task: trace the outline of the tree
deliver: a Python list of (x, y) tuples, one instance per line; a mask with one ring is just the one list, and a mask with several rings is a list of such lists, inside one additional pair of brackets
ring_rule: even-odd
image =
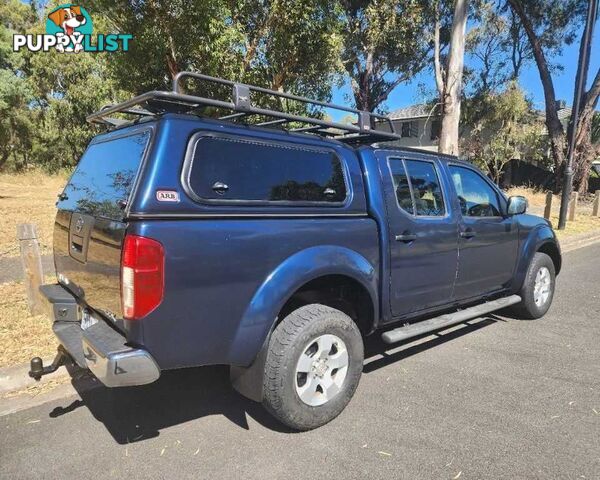
[(593, 145), (597, 145), (600, 144), (600, 113), (596, 112), (593, 117), (592, 121), (591, 132), (591, 141)]
[[(600, 68), (599, 68), (589, 90), (584, 93), (579, 101), (579, 115), (575, 123), (575, 118), (571, 118), (566, 137), (570, 139), (575, 131), (574, 150), (574, 174), (573, 178), (574, 186), (581, 193), (587, 192), (588, 181), (591, 165), (591, 161), (595, 160), (596, 152), (592, 144), (592, 132), (593, 120), (600, 95)], [(589, 58), (591, 51), (591, 44), (585, 42), (586, 30), (593, 30), (595, 19), (587, 17), (580, 44), (579, 59), (576, 77), (576, 85), (582, 78), (584, 87), (588, 76), (588, 65), (583, 62), (584, 53)], [(575, 87), (573, 105), (578, 101), (577, 87)]]
[[(539, 120), (529, 101), (525, 97), (522, 91), (515, 82), (510, 82), (504, 91), (496, 93), (492, 92), (479, 97), (475, 100), (481, 113), (476, 121), (470, 124), (470, 129), (461, 140), (461, 151), (472, 161), (481, 167), (494, 181), (498, 183), (504, 168), (507, 163), (513, 159), (542, 160), (545, 151), (544, 144), (543, 125)], [(474, 100), (466, 101), (467, 107)]]
[(91, 0), (89, 9), (96, 15), (107, 19), (107, 29), (113, 32), (133, 34), (129, 51), (111, 54), (110, 70), (112, 75), (122, 88), (136, 94), (150, 90), (170, 88), (172, 79), (182, 70), (192, 70), (211, 75), (219, 74), (231, 78), (239, 68), (241, 53), (233, 47), (241, 41), (241, 35), (231, 23), (225, 20), (232, 15), (225, 1), (215, 0), (175, 0), (167, 2), (152, 0), (140, 2), (132, 0)]
[(35, 15), (29, 6), (17, 0), (9, 0), (0, 7), (0, 169), (6, 168), (9, 163), (12, 168), (21, 168), (27, 164), (31, 142), (31, 136), (33, 129), (33, 119), (28, 110), (29, 103), (32, 99), (32, 92), (29, 84), (23, 74), (25, 60), (22, 54), (12, 51), (12, 35), (29, 29), (36, 21)]
[(367, 111), (375, 111), (385, 102), (392, 91), (401, 83), (409, 80), (426, 66), (429, 47), (426, 40), (425, 30), (427, 23), (427, 3), (420, 0), (340, 0), (341, 11), (343, 44), (342, 63), (350, 80), (356, 108)]
[(504, 48), (510, 52), (510, 58), (512, 69), (512, 80), (517, 80), (520, 76), (521, 71), (524, 65), (530, 62), (533, 58), (531, 46), (527, 39), (527, 35), (522, 25), (516, 16), (513, 10), (510, 10), (509, 29), (509, 36), (503, 42)]
[(505, 18), (498, 14), (492, 3), (483, 3), (475, 14), (477, 24), (468, 32), (466, 40), (466, 50), (471, 59), (476, 61), (478, 67), (472, 72), (466, 72), (468, 76), (472, 77), (472, 89), (474, 95), (485, 94), (496, 90), (501, 87), (510, 79), (514, 77), (514, 72), (508, 72), (507, 43), (509, 39), (509, 27)]
[[(441, 64), (441, 55), (440, 32), (441, 26), (439, 14), (436, 15), (434, 43), (434, 63), (436, 84), (439, 96), (441, 108), (441, 119), (442, 123), (439, 142), (439, 152), (458, 155), (459, 151), (459, 128), (463, 79), (465, 44), (466, 28), (468, 13), (468, 0), (456, 0), (450, 36), (449, 51), (445, 67)], [(436, 2), (436, 10), (439, 11), (439, 2)]]
[[(130, 52), (124, 52), (112, 59), (110, 67), (116, 80), (126, 89), (136, 93), (149, 90), (169, 88), (176, 74), (185, 70), (256, 84), (269, 88), (326, 98), (330, 95), (330, 88), (334, 73), (339, 67), (339, 41), (335, 5), (330, 0), (244, 0), (240, 1), (214, 0), (187, 0), (135, 2), (131, 0), (94, 0), (95, 8), (109, 18), (117, 31), (133, 35)], [(221, 97), (228, 96), (230, 90), (191, 80), (183, 86), (194, 93)]]
[[(35, 2), (27, 5), (17, 0), (12, 0), (0, 9), (0, 120), (0, 168), (21, 170), (31, 165), (39, 165), (51, 170), (74, 166), (92, 136), (98, 131), (86, 122), (86, 115), (106, 104), (119, 100), (124, 94), (120, 94), (111, 82), (107, 72), (107, 54), (62, 54), (53, 50), (46, 52), (12, 51), (12, 33), (40, 34), (45, 32), (46, 12), (36, 10)], [(96, 14), (94, 20), (98, 29), (102, 31), (104, 27), (104, 19)], [(51, 3), (46, 10), (53, 8)]]
[[(545, 102), (545, 121), (551, 148), (551, 154), (554, 161), (557, 189), (560, 184), (561, 174), (565, 161), (566, 140), (564, 128), (558, 116), (557, 102), (552, 74), (552, 68), (547, 58), (560, 51), (563, 45), (572, 43), (575, 39), (577, 29), (588, 1), (580, 0), (529, 0), (525, 2), (521, 0), (507, 0), (510, 7), (520, 22), (527, 36), (543, 87)], [(586, 149), (582, 146), (591, 126), (591, 119), (600, 94), (600, 69), (591, 87), (586, 93), (582, 101), (581, 120), (577, 126), (576, 152)], [(580, 168), (576, 166), (575, 185), (581, 189), (584, 185), (584, 179), (589, 171), (589, 167)], [(578, 75), (581, 75), (582, 67), (581, 62), (578, 66)], [(581, 44), (580, 49), (585, 47)]]
[(241, 35), (242, 43), (237, 47), (242, 53), (240, 79), (254, 84), (263, 85), (269, 88), (280, 91), (286, 90), (297, 94), (319, 99), (326, 99), (330, 97), (333, 77), (341, 68), (340, 60), (341, 40), (339, 33), (338, 11), (335, 2), (328, 0), (248, 0), (233, 3), (232, 12), (233, 25)]

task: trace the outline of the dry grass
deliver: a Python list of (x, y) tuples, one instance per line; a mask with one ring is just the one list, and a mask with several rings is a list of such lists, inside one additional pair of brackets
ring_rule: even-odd
[[(531, 188), (523, 187), (512, 187), (506, 191), (508, 196), (523, 196), (527, 198), (529, 203), (530, 207), (543, 209), (545, 205), (546, 193), (542, 191)], [(560, 201), (560, 197), (555, 195), (553, 201), (553, 205), (556, 205)]]
[[(561, 239), (573, 235), (588, 233), (595, 231), (600, 233), (600, 217), (593, 217), (588, 214), (582, 214), (577, 216), (574, 221), (568, 221), (565, 230), (556, 230), (557, 236)], [(556, 228), (558, 224), (558, 214), (553, 213), (550, 220), (554, 228)]]
[[(579, 200), (578, 205), (575, 221), (568, 221), (565, 230), (556, 230), (557, 236), (561, 239), (574, 235), (598, 231), (600, 234), (600, 217), (591, 217), (592, 205), (590, 201)], [(546, 201), (546, 192), (524, 187), (513, 187), (506, 192), (509, 196), (516, 195), (521, 195), (528, 199), (530, 213), (541, 216), (543, 215)], [(555, 230), (558, 224), (558, 219), (561, 199), (559, 195), (553, 195), (552, 208), (550, 220)]]
[(16, 239), (16, 228), (18, 223), (34, 223), (37, 227), (38, 236), (43, 254), (51, 252), (56, 196), (61, 192), (66, 180), (66, 175), (51, 176), (38, 171), (33, 171), (22, 174), (0, 174), (0, 257), (19, 255), (18, 243)]
[(2, 398), (8, 399), (18, 397), (24, 395), (31, 397), (35, 397), (39, 395), (45, 394), (53, 390), (59, 386), (67, 383), (71, 380), (69, 376), (64, 376), (52, 379), (31, 385), (22, 389), (5, 393)]
[(27, 362), (34, 356), (48, 357), (56, 353), (57, 341), (53, 333), (49, 319), (46, 315), (30, 316), (28, 309), (24, 285), (20, 282), (0, 284), (0, 367)]

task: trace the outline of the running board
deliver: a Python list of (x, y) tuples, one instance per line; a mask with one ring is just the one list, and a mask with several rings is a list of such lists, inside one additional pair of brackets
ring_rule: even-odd
[(517, 295), (513, 295), (484, 303), (452, 313), (443, 315), (388, 331), (383, 333), (381, 337), (384, 342), (390, 344), (398, 342), (427, 333), (443, 329), (506, 307), (521, 302), (521, 297)]

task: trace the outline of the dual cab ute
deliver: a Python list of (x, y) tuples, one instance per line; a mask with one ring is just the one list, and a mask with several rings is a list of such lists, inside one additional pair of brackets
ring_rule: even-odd
[[(44, 367), (38, 357), (32, 360), (31, 375), (36, 378), (68, 361), (88, 369), (108, 387), (141, 385), (157, 380), (163, 370), (217, 364), (230, 365), (232, 385), (244, 395), (261, 403), (280, 421), (300, 431), (315, 428), (337, 417), (356, 391), (363, 367), (363, 337), (378, 333), (388, 344), (432, 332), (509, 306), (520, 316), (538, 319), (550, 308), (562, 254), (549, 222), (525, 213), (527, 203), (523, 197), (507, 197), (475, 167), (454, 157), (385, 145), (399, 138), (385, 117), (185, 71), (176, 78), (173, 91), (152, 91), (89, 115), (89, 121), (115, 127), (92, 140), (57, 203), (53, 253), (59, 283), (42, 287), (61, 346), (55, 364)], [(356, 114), (357, 123), (349, 125), (263, 108), (255, 99), (262, 95), (291, 102), (303, 102)], [(183, 79), (210, 82), (232, 89), (231, 102), (181, 93)], [(124, 114), (136, 116), (135, 122), (114, 118)]]

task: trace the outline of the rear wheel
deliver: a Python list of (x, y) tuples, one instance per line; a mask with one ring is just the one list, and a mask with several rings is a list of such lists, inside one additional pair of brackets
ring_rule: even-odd
[(514, 312), (520, 317), (528, 319), (536, 319), (544, 316), (551, 306), (555, 287), (555, 269), (552, 259), (547, 255), (538, 251), (532, 259), (528, 268), (523, 285), (519, 293), (522, 299), (521, 303), (517, 304), (514, 308)]
[(358, 385), (362, 371), (364, 354), (361, 333), (352, 319), (341, 311), (319, 304), (312, 304), (301, 307), (289, 314), (275, 329), (270, 341), (264, 376), (264, 387), (263, 404), (281, 422), (297, 430), (308, 430), (316, 428), (334, 419), (348, 404)]

